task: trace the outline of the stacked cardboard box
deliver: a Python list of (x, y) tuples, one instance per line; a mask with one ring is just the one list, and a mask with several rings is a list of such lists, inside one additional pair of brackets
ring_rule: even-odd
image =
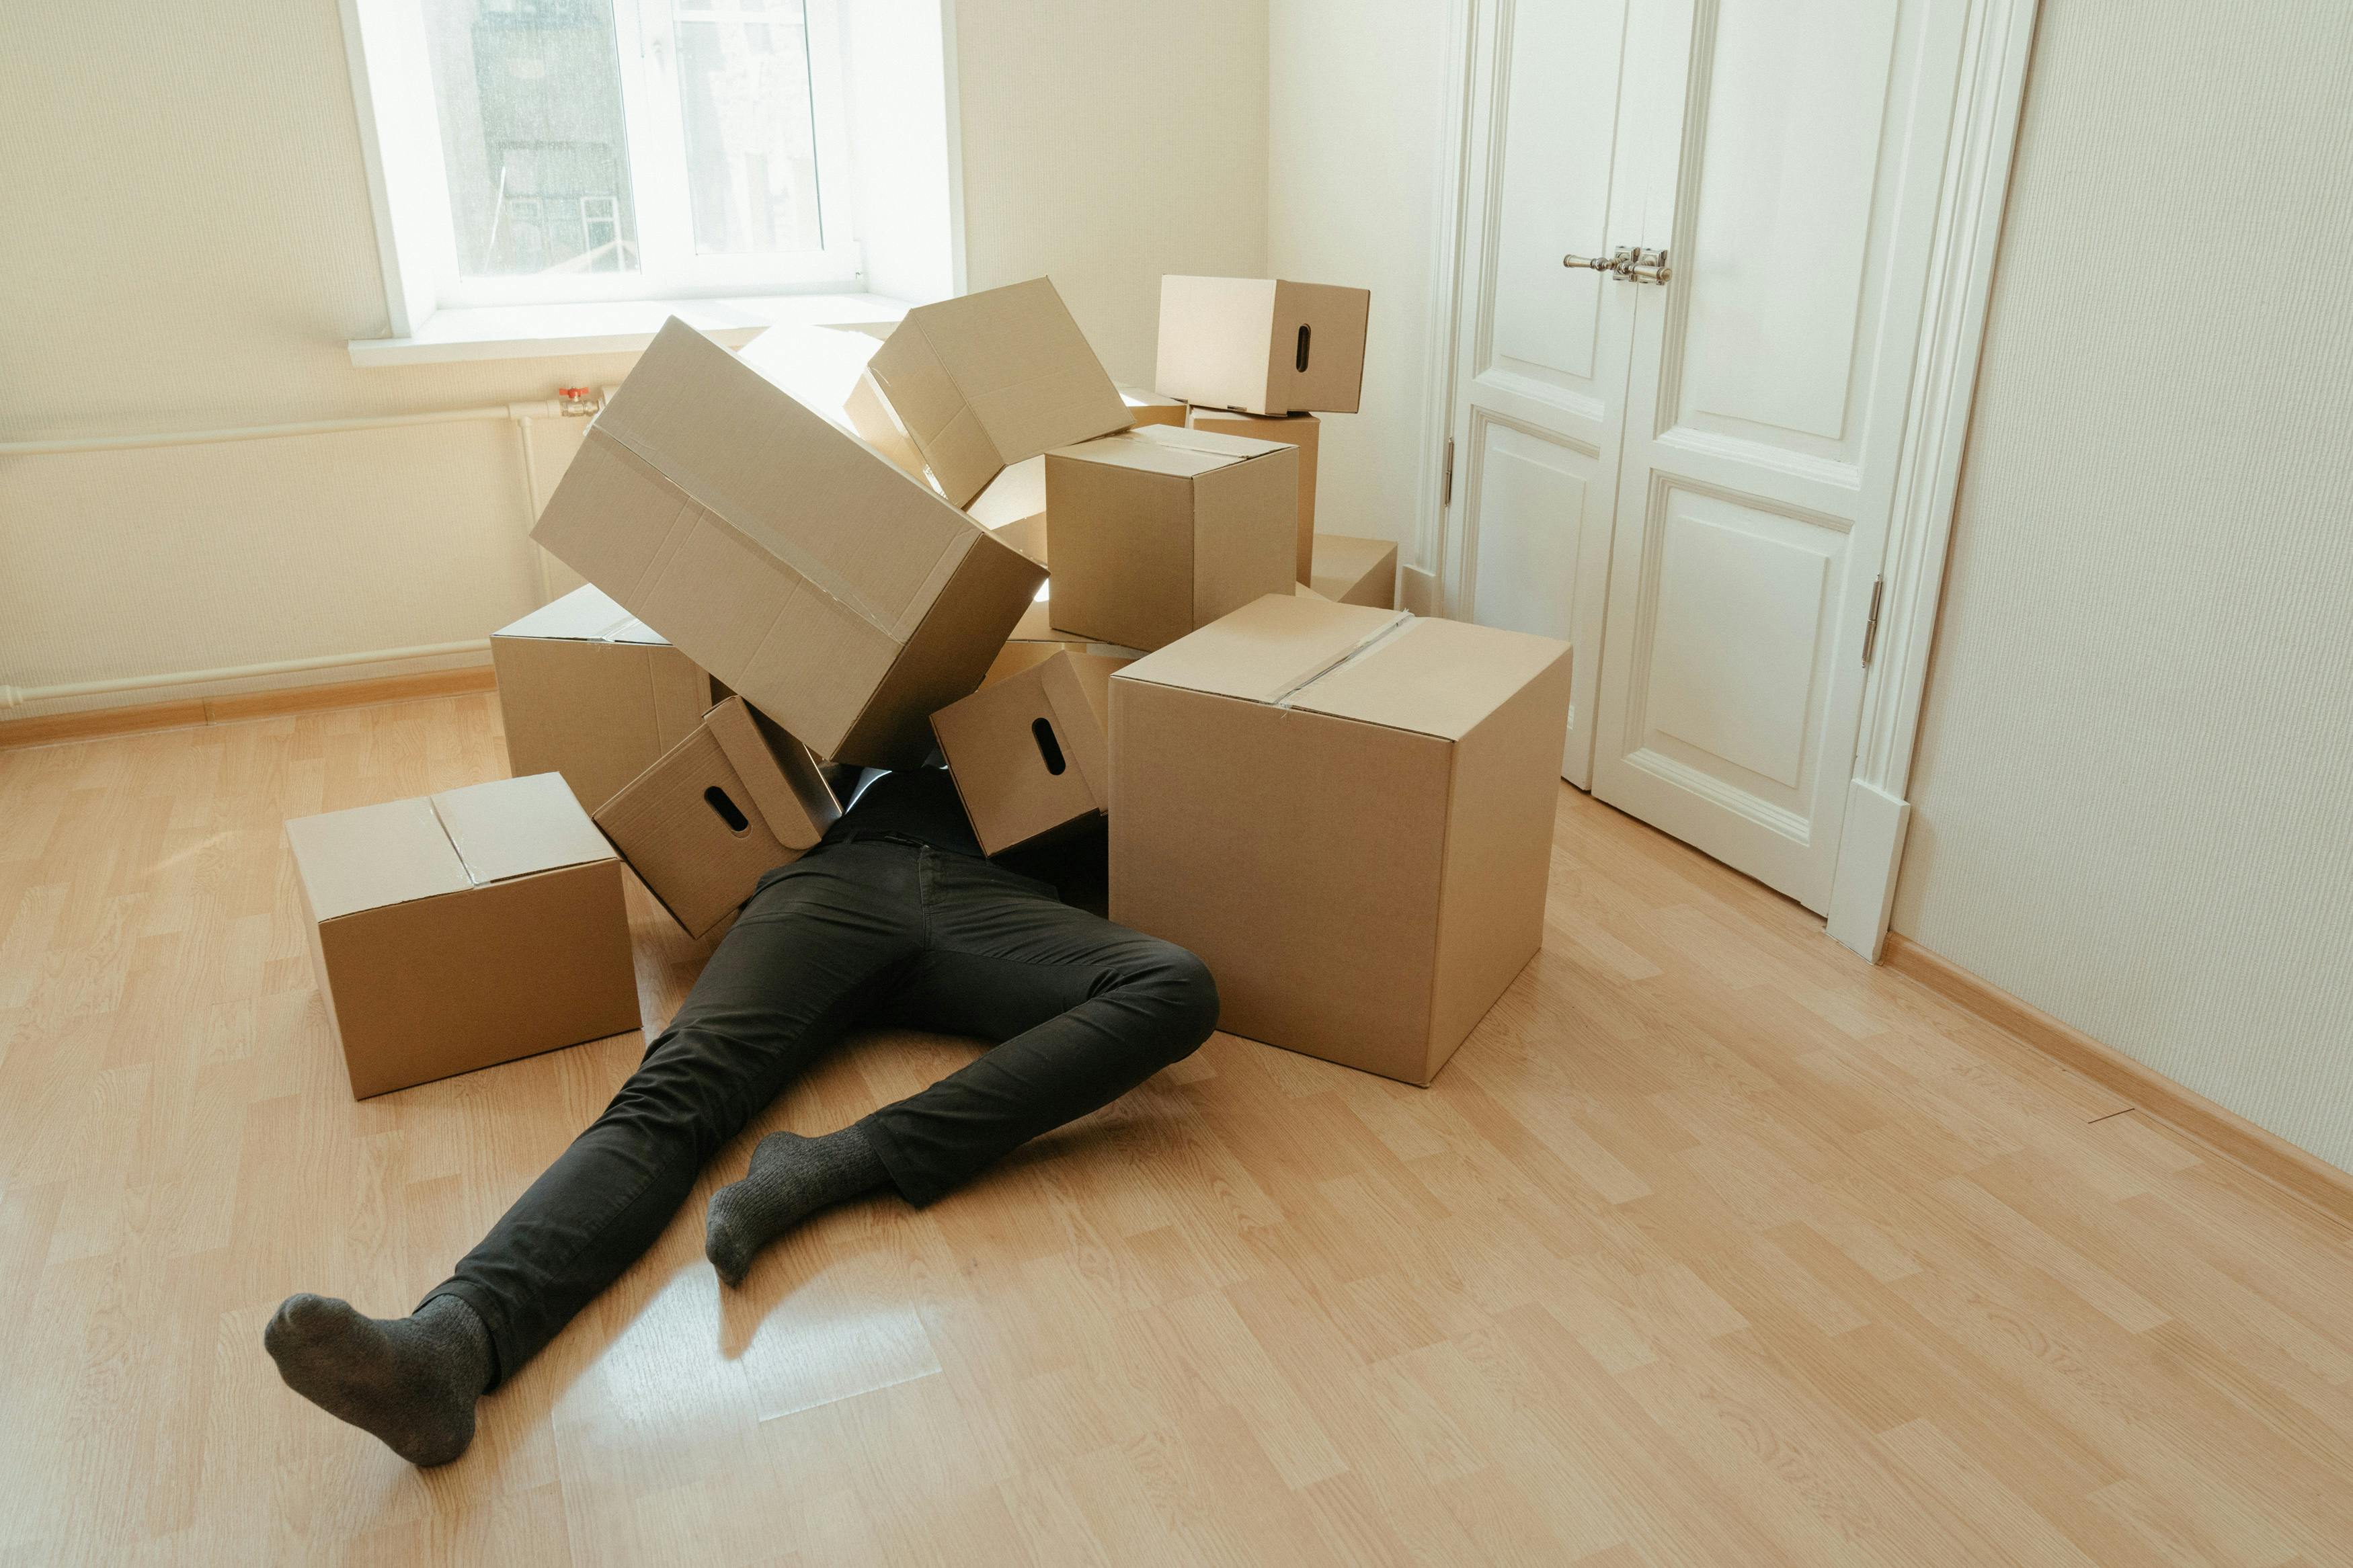
[(1395, 612), (1395, 546), (1314, 531), (1321, 417), (1357, 406), (1369, 295), (1271, 279), (1165, 279), (1156, 390), (1116, 387), (1046, 279), (920, 307), (827, 357), (828, 386), (797, 392), (674, 321), (596, 417), (532, 536), (591, 584), (498, 632), (493, 652), (516, 780), (289, 824), (329, 1016), (357, 1094), (371, 1094), (636, 1026), (620, 865), (692, 936), (716, 933), (768, 874), (818, 847), (840, 809), (830, 776), (944, 756), (984, 851), (995, 856), (1109, 822), (1113, 917), (1195, 948), (1219, 977), (1229, 1030), (1417, 1083), (1427, 1082), (1538, 945), (1567, 684), (1564, 645)]

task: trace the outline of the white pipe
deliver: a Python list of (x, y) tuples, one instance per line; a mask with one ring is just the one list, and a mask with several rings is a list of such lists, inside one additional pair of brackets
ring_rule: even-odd
[(370, 416), (344, 419), (204, 430), (0, 444), (0, 458), (175, 447), (328, 434), (365, 429), (398, 427), (482, 420), (512, 420), (564, 416), (561, 401), (545, 400), (409, 414)]
[(314, 657), (233, 667), (25, 689), (0, 685), (0, 710), (54, 700), (98, 696), (162, 687), (205, 683), (293, 673), (364, 664), (487, 652), (490, 646), (487, 637), (462, 641)]

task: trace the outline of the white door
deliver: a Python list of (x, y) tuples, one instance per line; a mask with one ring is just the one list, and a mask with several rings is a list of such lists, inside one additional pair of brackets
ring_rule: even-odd
[(1892, 508), (1961, 38), (1964, 6), (1923, 0), (1660, 0), (1688, 18), (1687, 68), (1671, 105), (1680, 141), (1640, 236), (1611, 240), (1669, 252), (1667, 282), (1611, 281), (1638, 302), (1597, 717), (1594, 793), (1820, 911), (1827, 907), (1854, 751), (1874, 589)]
[(1565, 253), (1598, 254), (1610, 234), (1641, 223), (1640, 201), (1628, 211), (1619, 126), (1630, 0), (1508, 0), (1477, 9), (1462, 253), (1456, 324), (1452, 435), (1455, 560), (1448, 563), (1453, 615), (1565, 639), (1575, 645), (1572, 707), (1563, 775), (1588, 787), (1609, 548), (1636, 297), (1594, 271), (1564, 268)]

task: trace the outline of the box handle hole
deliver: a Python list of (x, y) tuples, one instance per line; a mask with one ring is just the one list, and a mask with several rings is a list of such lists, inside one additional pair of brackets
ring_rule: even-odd
[(1049, 774), (1059, 775), (1065, 772), (1067, 764), (1064, 755), (1049, 721), (1042, 716), (1032, 721), (1031, 731)]
[(1295, 370), (1304, 373), (1309, 367), (1311, 330), (1308, 324), (1303, 323), (1298, 328), (1295, 361)]
[(748, 818), (720, 786), (712, 785), (703, 792), (703, 798), (708, 805), (733, 833), (742, 834), (748, 828)]

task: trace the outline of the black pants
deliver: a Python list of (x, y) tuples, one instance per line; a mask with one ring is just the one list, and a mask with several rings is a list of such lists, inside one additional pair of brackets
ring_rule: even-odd
[(934, 1200), (1023, 1142), (1098, 1108), (1198, 1047), (1215, 1026), (1219, 1003), (1208, 970), (1188, 952), (1062, 904), (1049, 888), (978, 858), (902, 840), (865, 838), (825, 847), (765, 878), (675, 1016), (606, 1110), (522, 1195), (432, 1296), (457, 1294), (490, 1328), (501, 1380), (514, 1372), (653, 1243), (717, 1150), (853, 1025), (879, 1021), (987, 1038), (995, 1047), (929, 1089), (874, 1113), (868, 1124), (893, 1186), (918, 1205)]

